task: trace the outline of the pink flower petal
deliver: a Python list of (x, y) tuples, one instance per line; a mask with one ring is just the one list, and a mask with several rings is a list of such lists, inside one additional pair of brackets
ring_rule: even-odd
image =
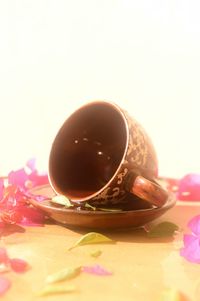
[(36, 169), (36, 159), (34, 158), (32, 158), (28, 160), (26, 164), (26, 165), (31, 171), (35, 171)]
[(20, 223), (21, 226), (32, 227), (43, 227), (44, 225), (44, 223), (38, 223), (34, 222), (28, 218), (23, 218), (23, 219)]
[(48, 176), (47, 174), (38, 174), (38, 172), (37, 171), (33, 171), (29, 176), (28, 178), (30, 179), (28, 180), (32, 182), (32, 187), (48, 184), (49, 183)]
[(27, 207), (25, 206), (20, 208), (20, 212), (22, 215), (23, 216), (20, 222), (20, 225), (27, 226), (43, 226), (45, 221), (45, 214), (37, 209), (38, 208)]
[(26, 192), (23, 188), (17, 187), (17, 188), (13, 197), (14, 197), (16, 201), (16, 205), (20, 205), (25, 204), (27, 200), (26, 197)]
[(200, 215), (198, 215), (194, 217), (189, 221), (188, 226), (189, 228), (192, 232), (193, 233), (197, 235), (200, 235)]
[(3, 219), (0, 218), (0, 231), (4, 229), (5, 225), (5, 222), (1, 220)]
[(185, 245), (184, 246), (180, 251), (180, 255), (184, 257), (187, 260), (194, 263), (200, 263), (200, 240), (199, 238), (192, 235), (191, 236), (189, 239), (189, 234), (184, 240)]
[(5, 222), (9, 224), (15, 224), (20, 222), (22, 218), (22, 216), (20, 212), (15, 210), (6, 210), (1, 213), (1, 219)]
[(4, 180), (2, 179), (0, 179), (0, 202), (2, 200), (4, 192)]
[[(43, 226), (45, 221), (45, 214), (38, 209), (32, 207), (29, 202), (30, 199), (34, 199), (38, 201), (41, 201), (48, 198), (45, 196), (33, 195), (28, 192), (28, 188), (45, 184), (49, 183), (47, 174), (38, 174), (38, 173), (35, 167), (35, 159), (33, 158), (28, 161), (25, 168), (29, 170), (29, 175), (24, 168), (22, 168), (16, 171), (11, 171), (8, 176), (8, 185), (4, 186), (4, 181), (0, 177), (0, 228), (4, 228), (5, 224), (18, 224), (28, 226)], [(30, 187), (27, 186), (30, 185)]]
[[(39, 174), (36, 168), (36, 160), (37, 159), (33, 158), (29, 160), (26, 165), (31, 171), (31, 172), (28, 177), (29, 183), (28, 182), (29, 188), (31, 188), (37, 186), (44, 185), (49, 183), (48, 176), (45, 172), (44, 174)], [(30, 184), (31, 181), (31, 186)]]
[(164, 177), (159, 178), (161, 179), (161, 181), (163, 180), (166, 186), (166, 189), (170, 191), (175, 192), (178, 190), (179, 184), (179, 180), (174, 178)]
[(11, 286), (11, 281), (8, 279), (2, 276), (0, 276), (0, 296), (4, 295), (6, 292)]
[(196, 201), (200, 201), (200, 174), (188, 174), (181, 179), (179, 183), (179, 187), (177, 195), (177, 198), (180, 200), (184, 200), (188, 201), (189, 200)]
[(20, 169), (16, 171), (11, 171), (8, 176), (8, 180), (9, 184), (22, 187), (25, 188), (25, 184), (28, 179), (28, 176), (25, 171), (23, 167), (22, 169)]
[(22, 273), (26, 272), (29, 266), (27, 262), (24, 260), (16, 258), (12, 258), (14, 259), (10, 259), (10, 265), (13, 271), (15, 271), (17, 273)]
[(99, 265), (95, 265), (93, 266), (86, 266), (82, 267), (82, 271), (86, 273), (94, 274), (100, 276), (105, 276), (112, 275), (112, 272), (108, 271), (104, 268)]
[(4, 248), (0, 248), (0, 264), (3, 264), (1, 263), (6, 264), (9, 262), (9, 258), (7, 252), (8, 251)]
[[(4, 205), (7, 205), (9, 199), (10, 198), (14, 198), (17, 190), (17, 187), (14, 185), (9, 185), (5, 187), (4, 190), (4, 194), (3, 198), (1, 202), (1, 207), (4, 203)], [(5, 206), (7, 207), (9, 206)]]
[(193, 235), (189, 234), (184, 234), (183, 238), (184, 246), (188, 246), (190, 244), (195, 240), (196, 240), (197, 237)]

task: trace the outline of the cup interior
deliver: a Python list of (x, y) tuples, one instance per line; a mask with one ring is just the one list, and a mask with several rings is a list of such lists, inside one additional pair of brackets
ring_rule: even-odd
[(127, 141), (127, 131), (125, 119), (121, 111), (115, 106), (109, 103), (103, 102), (94, 102), (86, 105), (79, 109), (67, 119), (59, 131), (53, 143), (49, 159), (49, 175), (52, 186), (57, 193), (63, 194), (74, 200), (88, 199), (93, 195), (100, 191), (114, 176), (118, 169), (125, 153)]

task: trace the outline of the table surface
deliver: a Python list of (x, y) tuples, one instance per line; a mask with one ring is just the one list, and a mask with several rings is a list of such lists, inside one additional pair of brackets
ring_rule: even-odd
[[(74, 249), (70, 251), (67, 249), (84, 234), (89, 232), (85, 230), (71, 229), (55, 224), (49, 224), (42, 227), (27, 227), (24, 233), (11, 231), (1, 239), (1, 245), (6, 247), (10, 256), (24, 259), (28, 261), (32, 268), (25, 273), (20, 275), (10, 271), (6, 276), (12, 280), (12, 287), (1, 300), (13, 301), (20, 300), (29, 301), (38, 300), (57, 301), (68, 300), (72, 301), (77, 300), (91, 301), (106, 300), (112, 301), (121, 300), (154, 301), (159, 300), (159, 296), (162, 290), (169, 287), (179, 290), (189, 296), (189, 300), (200, 301), (200, 287), (196, 284), (200, 283), (200, 265), (189, 263), (179, 255), (179, 251), (182, 246), (183, 233), (187, 231), (187, 223), (191, 217), (200, 213), (200, 205), (194, 202), (190, 204), (182, 202), (178, 202), (176, 206), (155, 222), (166, 221), (171, 221), (180, 226), (182, 230), (174, 238), (166, 239), (157, 238), (151, 239), (147, 237), (142, 229), (125, 229), (110, 231), (100, 231), (118, 242), (115, 244), (85, 245)], [(64, 282), (61, 284), (73, 284), (77, 287), (77, 291), (69, 294), (40, 297), (36, 296), (36, 292), (40, 290), (44, 285), (46, 276), (67, 267), (74, 267), (82, 265), (94, 265), (98, 264), (113, 272), (112, 276), (100, 276), (82, 273), (76, 278)], [(90, 252), (100, 249), (102, 253), (100, 257), (96, 258), (91, 257)]]

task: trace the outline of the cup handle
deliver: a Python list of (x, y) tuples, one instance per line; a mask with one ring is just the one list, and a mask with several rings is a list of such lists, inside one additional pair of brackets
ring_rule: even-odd
[(138, 175), (133, 172), (131, 172), (128, 176), (128, 178), (126, 184), (126, 190), (133, 194), (157, 207), (162, 207), (166, 202), (168, 198), (168, 192), (163, 188), (159, 185), (154, 182), (147, 179), (140, 175)]

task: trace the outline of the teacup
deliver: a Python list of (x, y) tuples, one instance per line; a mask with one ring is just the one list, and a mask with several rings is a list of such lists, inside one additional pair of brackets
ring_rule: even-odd
[(125, 111), (121, 109), (118, 105), (105, 101), (95, 101), (86, 104), (75, 111), (64, 123), (58, 132), (52, 145), (49, 158), (49, 179), (52, 187), (57, 194), (61, 194), (67, 197), (73, 202), (82, 203), (83, 201), (96, 206), (109, 205), (115, 205), (124, 202), (127, 194), (131, 192), (134, 195), (158, 207), (163, 206), (168, 197), (167, 191), (156, 182), (158, 166), (156, 154), (154, 148), (150, 139), (140, 124)]

